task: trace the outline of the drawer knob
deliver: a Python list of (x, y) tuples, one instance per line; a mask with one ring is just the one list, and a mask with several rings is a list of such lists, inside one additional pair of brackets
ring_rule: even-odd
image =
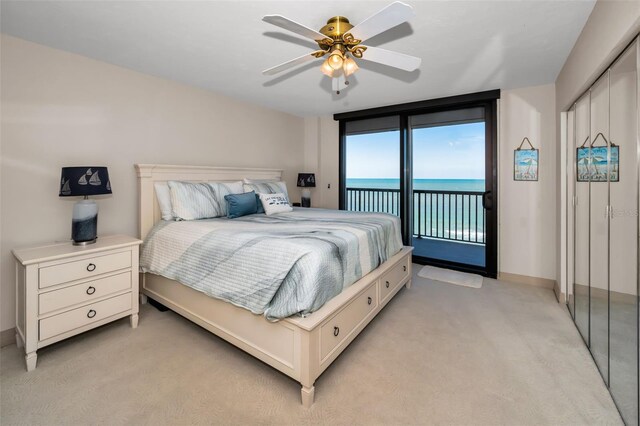
[(334, 330), (333, 333), (335, 337), (336, 335), (336, 338), (339, 334), (340, 330), (338, 326), (334, 326)]
[(389, 288), (390, 286), (390, 285), (389, 281), (386, 281), (385, 284), (386, 288)]
[(407, 272), (405, 271), (407, 271), (407, 266), (405, 265), (403, 265), (403, 271)]
[(89, 263), (87, 266), (87, 271), (92, 272), (96, 269), (96, 265), (92, 263)]
[(372, 298), (370, 297), (368, 297), (367, 300), (368, 305), (371, 305), (372, 303)]
[(92, 286), (89, 286), (86, 291), (87, 294), (90, 295), (94, 294), (96, 290), (96, 288)]
[(89, 318), (92, 318), (96, 316), (97, 312), (95, 310), (91, 309), (87, 314), (88, 319)]

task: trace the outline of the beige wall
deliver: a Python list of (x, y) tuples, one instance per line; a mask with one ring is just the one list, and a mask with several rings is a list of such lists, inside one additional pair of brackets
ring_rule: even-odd
[(282, 168), (293, 198), (299, 197), (294, 178), (304, 165), (304, 119), (240, 102), (211, 92), (168, 81), (3, 35), (1, 39), (2, 128), (1, 133), (1, 240), (0, 331), (14, 327), (14, 274), (10, 250), (15, 247), (69, 238), (73, 200), (58, 198), (60, 167), (68, 165), (108, 165), (114, 195), (99, 200), (99, 233), (137, 233), (137, 191), (133, 163), (159, 163)]
[[(556, 80), (556, 109), (558, 114), (567, 110), (580, 94), (595, 82), (596, 78), (600, 75), (634, 38), (640, 30), (640, 1), (634, 0), (628, 1), (598, 0), (588, 20)], [(558, 176), (566, 176), (564, 157), (560, 152), (564, 147), (557, 143), (556, 172)], [(558, 282), (562, 283), (561, 292), (566, 294), (566, 271), (564, 263), (558, 262), (556, 270), (556, 278)], [(567, 242), (563, 239), (564, 232), (559, 232), (556, 239), (557, 252), (564, 260), (567, 256), (566, 249)], [(560, 208), (555, 219), (557, 229), (565, 231), (568, 224)], [(558, 187), (556, 204), (559, 206), (566, 205), (566, 199), (561, 198), (562, 190)], [(556, 126), (556, 140), (561, 141), (560, 119)]]
[[(498, 179), (499, 189), (499, 271), (538, 278), (555, 279), (555, 190), (556, 186), (555, 167), (555, 93), (553, 84), (501, 92)], [(305, 119), (306, 137), (305, 145), (318, 152), (318, 159), (312, 160), (319, 171), (321, 186), (318, 203), (313, 206), (336, 208), (338, 204), (338, 123), (329, 116)], [(536, 182), (513, 182), (513, 152), (525, 135), (540, 149), (540, 180)], [(331, 190), (325, 188), (331, 182)]]
[[(499, 262), (498, 267), (501, 272), (555, 280), (556, 252), (555, 248), (556, 228), (556, 210), (555, 129), (556, 121), (554, 84), (502, 91), (500, 103), (499, 162), (498, 176), (499, 210)], [(539, 151), (539, 182), (522, 182), (513, 180), (513, 159), (514, 151), (526, 135)]]

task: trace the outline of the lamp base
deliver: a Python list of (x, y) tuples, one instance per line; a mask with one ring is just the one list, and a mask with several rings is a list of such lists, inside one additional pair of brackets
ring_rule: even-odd
[(74, 204), (72, 222), (72, 240), (74, 241), (73, 245), (86, 245), (95, 243), (97, 238), (97, 227), (98, 207), (96, 202), (88, 199), (78, 201), (75, 205)]
[(302, 190), (301, 202), (301, 206), (304, 207), (311, 207), (311, 192), (310, 190), (306, 188)]
[(73, 244), (75, 246), (84, 246), (96, 243), (97, 239), (97, 236), (96, 238), (90, 241), (73, 241), (72, 245)]

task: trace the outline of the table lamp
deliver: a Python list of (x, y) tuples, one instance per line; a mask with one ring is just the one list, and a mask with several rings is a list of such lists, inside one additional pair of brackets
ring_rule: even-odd
[(95, 243), (97, 238), (97, 227), (98, 205), (94, 200), (87, 198), (92, 195), (97, 195), (112, 194), (107, 167), (81, 166), (83, 167), (62, 167), (61, 182), (59, 196), (80, 196), (85, 197), (74, 205), (72, 220), (72, 237), (74, 245), (85, 245)]
[(302, 192), (301, 205), (303, 207), (311, 207), (311, 194), (309, 188), (316, 187), (315, 174), (311, 173), (298, 173), (297, 186), (303, 188)]

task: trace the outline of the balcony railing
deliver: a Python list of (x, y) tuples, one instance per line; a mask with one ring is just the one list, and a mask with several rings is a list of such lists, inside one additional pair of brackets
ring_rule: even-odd
[[(486, 220), (482, 203), (482, 192), (468, 191), (422, 190), (413, 190), (413, 236), (433, 238), (481, 244), (485, 244), (485, 236)], [(352, 211), (382, 212), (399, 215), (400, 199), (400, 189), (359, 188), (346, 188), (346, 209)]]

